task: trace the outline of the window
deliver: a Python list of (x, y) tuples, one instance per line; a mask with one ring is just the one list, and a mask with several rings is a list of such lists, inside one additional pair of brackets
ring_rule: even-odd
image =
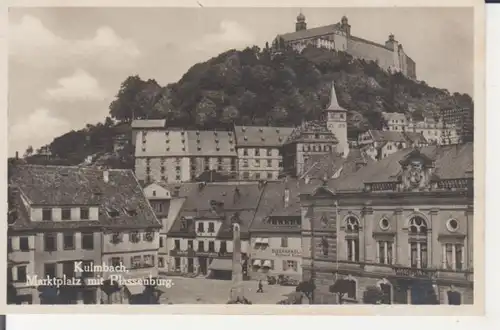
[(129, 241), (133, 243), (138, 243), (140, 241), (140, 237), (138, 232), (136, 231), (129, 233)]
[(45, 233), (44, 238), (44, 250), (48, 252), (52, 252), (57, 250), (57, 234), (55, 233)]
[[(213, 241), (209, 241), (208, 250), (210, 252), (215, 252), (215, 242)], [(222, 249), (222, 241), (221, 243), (221, 251)]]
[(152, 203), (153, 208), (156, 213), (162, 213), (163, 211), (163, 207), (162, 203), (158, 203), (158, 202), (156, 203)]
[(257, 159), (255, 161), (255, 167), (259, 168), (260, 166), (260, 161), (261, 160)]
[(44, 277), (55, 278), (57, 277), (57, 267), (56, 263), (47, 263), (45, 264), (44, 265)]
[(158, 267), (160, 268), (164, 268), (165, 266), (164, 258), (163, 257), (159, 257), (158, 262)]
[(267, 179), (272, 179), (273, 177), (273, 173), (271, 172), (267, 172)]
[(258, 180), (260, 180), (261, 176), (260, 172), (257, 172), (255, 175), (255, 179)]
[(164, 247), (164, 238), (162, 237), (160, 237), (159, 242), (159, 247), (162, 248)]
[(155, 267), (155, 264), (154, 259), (155, 259), (154, 255), (145, 255), (144, 258), (143, 266), (144, 268), (148, 268)]
[(204, 242), (203, 241), (199, 241), (198, 244), (198, 251), (201, 252), (205, 252)]
[(94, 248), (94, 237), (93, 233), (82, 233), (81, 239), (82, 241), (82, 249), (87, 250), (93, 250)]
[(52, 221), (52, 209), (43, 209), (42, 212), (42, 220), (45, 221)]
[(260, 149), (259, 148), (255, 148), (255, 156), (260, 156)]
[(27, 279), (27, 266), (18, 266), (17, 269), (17, 281), (26, 283)]
[(268, 157), (272, 156), (272, 149), (267, 149), (267, 155)]
[(188, 249), (191, 250), (192, 250), (194, 245), (193, 244), (193, 240), (188, 240)]
[(244, 179), (248, 180), (249, 178), (249, 172), (243, 172), (243, 179)]
[(136, 269), (141, 267), (141, 256), (134, 256), (129, 260), (131, 260), (130, 265), (131, 263), (131, 269)]
[(123, 263), (123, 258), (119, 257), (112, 257), (110, 262), (113, 267), (120, 267)]
[(272, 167), (272, 160), (267, 160), (267, 167)]
[(204, 229), (204, 223), (202, 222), (198, 222), (198, 232), (204, 233), (202, 232), (206, 231)]
[(220, 246), (220, 251), (218, 252), (225, 254), (223, 253), (227, 253), (227, 242), (225, 241), (221, 241)]
[(75, 277), (75, 265), (74, 261), (70, 261), (66, 262), (63, 262), (62, 264), (63, 276), (64, 274), (67, 278), (71, 278)]
[(354, 216), (348, 216), (346, 220), (346, 225), (345, 230), (346, 234), (347, 256), (347, 260), (356, 262), (359, 261), (359, 220)]
[(180, 262), (180, 257), (175, 257), (174, 260), (174, 266), (175, 270), (180, 270), (181, 263)]
[(148, 231), (144, 233), (144, 241), (148, 242), (152, 242), (154, 239), (155, 233), (151, 231)]
[(111, 235), (111, 243), (113, 244), (117, 244), (122, 242), (123, 238), (122, 233), (116, 233), (116, 232)]
[(61, 219), (64, 220), (70, 220), (71, 218), (71, 209), (69, 209), (65, 208), (67, 209), (62, 209), (61, 214)]
[(243, 162), (242, 168), (243, 167), (248, 167), (248, 159), (244, 159)]
[(463, 264), (464, 258), (463, 253), (464, 255), (464, 248), (463, 244), (445, 244), (443, 247), (444, 252), (443, 268), (451, 270), (462, 270), (464, 265)]
[(413, 216), (409, 222), (409, 246), (411, 258), (411, 267), (418, 268), (427, 268), (427, 223), (422, 217), (418, 216)]
[(385, 264), (389, 265), (393, 264), (393, 246), (394, 242), (390, 241), (377, 241), (377, 245), (378, 261), (381, 264)]
[(215, 231), (215, 224), (213, 222), (209, 222), (208, 225), (208, 233), (214, 233)]
[(174, 249), (176, 250), (180, 250), (180, 239), (179, 241), (178, 239), (174, 241)]
[(243, 154), (244, 156), (248, 156), (248, 149), (244, 148), (243, 150)]
[(26, 252), (29, 251), (29, 238), (27, 237), (21, 237), (19, 238), (20, 244), (20, 251)]
[(284, 260), (283, 263), (283, 271), (285, 271), (290, 270), (297, 271), (298, 267), (298, 262), (293, 260)]
[(288, 247), (288, 238), (286, 237), (282, 237), (281, 240), (281, 247), (285, 248)]
[(75, 249), (75, 234), (73, 233), (64, 233), (63, 236), (63, 246), (64, 250), (71, 250)]
[(80, 211), (80, 219), (83, 220), (89, 220), (89, 208), (81, 208)]

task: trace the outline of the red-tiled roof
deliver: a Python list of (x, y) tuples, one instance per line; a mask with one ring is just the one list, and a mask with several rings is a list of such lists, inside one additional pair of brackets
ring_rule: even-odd
[(292, 133), (293, 129), (292, 127), (271, 127), (263, 126), (265, 127), (251, 126), (235, 126), (234, 130), (236, 138), (236, 142), (238, 147), (256, 147), (260, 146), (265, 147), (278, 147), (284, 144), (289, 135)]
[[(402, 169), (400, 161), (415, 149), (407, 148), (396, 152), (380, 160), (353, 173), (346, 173), (346, 175), (342, 175), (336, 180), (329, 181), (329, 186), (336, 191), (361, 191), (364, 187), (364, 183), (373, 182), (395, 182)], [(434, 146), (421, 147), (420, 152), (434, 161), (434, 175), (441, 179), (457, 179), (467, 177), (467, 172), (473, 169), (473, 143), (458, 145)]]
[[(144, 194), (132, 170), (107, 170), (109, 179), (108, 183), (104, 181), (104, 170), (100, 169), (84, 167), (58, 166), (24, 165), (13, 168), (10, 183), (24, 196), (31, 205), (54, 207), (67, 206), (99, 206), (99, 221), (102, 226), (109, 227), (144, 228), (161, 226)], [(110, 216), (106, 210), (113, 209), (118, 211), (118, 216)], [(127, 210), (134, 210), (134, 214), (128, 214)], [(55, 222), (54, 226), (60, 225)]]

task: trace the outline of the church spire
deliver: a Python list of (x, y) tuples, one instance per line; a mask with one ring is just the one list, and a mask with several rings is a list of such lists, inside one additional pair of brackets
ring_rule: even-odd
[(332, 81), (331, 94), (330, 99), (330, 103), (327, 109), (327, 111), (347, 111), (347, 110), (341, 107), (338, 103), (337, 97), (336, 94), (334, 81)]

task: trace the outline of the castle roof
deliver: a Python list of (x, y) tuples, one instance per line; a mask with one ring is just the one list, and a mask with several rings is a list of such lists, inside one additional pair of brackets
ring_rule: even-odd
[[(86, 167), (62, 166), (23, 165), (12, 168), (10, 182), (10, 186), (19, 192), (30, 206), (45, 207), (74, 207), (78, 206), (99, 207), (99, 222), (92, 224), (111, 228), (115, 227), (128, 228), (155, 228), (161, 226), (144, 194), (132, 170), (107, 170), (108, 180), (104, 180), (105, 170)], [(28, 215), (24, 220), (23, 227), (44, 228), (49, 228), (73, 226), (85, 226), (88, 221), (76, 222), (31, 222)], [(109, 210), (117, 211), (111, 217)], [(24, 203), (17, 203), (18, 207), (23, 207)]]
[(312, 121), (307, 121), (303, 123), (299, 126), (294, 129), (288, 138), (285, 143), (309, 142), (328, 142), (337, 143), (338, 141), (334, 134), (327, 128), (325, 121), (321, 120), (314, 120)]
[(335, 33), (335, 31), (340, 31), (340, 23), (330, 25), (312, 28), (304, 30), (301, 30), (294, 32), (287, 33), (277, 36), (282, 38), (286, 42), (294, 41), (299, 40), (331, 35)]
[(289, 135), (290, 135), (295, 128), (289, 127), (280, 127), (258, 126), (235, 126), (234, 130), (235, 134), (237, 147), (278, 147), (284, 144)]

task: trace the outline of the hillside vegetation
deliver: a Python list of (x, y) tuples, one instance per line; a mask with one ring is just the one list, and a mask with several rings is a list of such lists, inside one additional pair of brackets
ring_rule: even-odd
[(109, 151), (112, 146), (113, 126), (112, 118), (120, 122), (128, 122), (132, 119), (166, 119), (169, 126), (202, 129), (229, 128), (233, 125), (265, 125), (288, 126), (299, 125), (303, 120), (318, 119), (329, 102), (332, 80), (335, 84), (339, 104), (349, 111), (348, 130), (350, 137), (356, 137), (359, 132), (368, 129), (380, 129), (384, 124), (380, 112), (401, 112), (420, 120), (425, 115), (437, 116), (441, 107), (458, 106), (473, 109), (473, 102), (470, 96), (428, 86), (425, 82), (412, 81), (399, 74), (390, 74), (379, 67), (377, 63), (354, 59), (346, 53), (308, 47), (300, 54), (290, 50), (272, 55), (267, 45), (262, 50), (255, 46), (242, 51), (230, 50), (203, 63), (199, 63), (190, 68), (178, 82), (161, 87), (154, 79), (144, 80), (137, 76), (130, 76), (122, 83), (114, 101), (110, 105), (110, 115), (103, 124), (89, 125), (84, 130), (68, 133), (55, 139), (50, 146), (52, 153), (60, 159), (72, 158), (71, 162), (81, 162), (86, 155)]

